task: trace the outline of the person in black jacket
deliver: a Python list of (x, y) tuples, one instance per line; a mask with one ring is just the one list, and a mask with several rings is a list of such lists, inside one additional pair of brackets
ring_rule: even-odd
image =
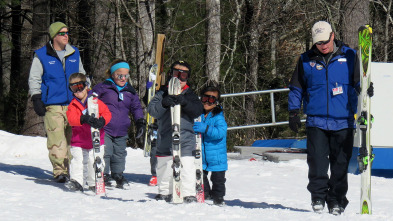
[(195, 187), (196, 181), (196, 177), (194, 161), (195, 147), (196, 143), (194, 129), (193, 131), (194, 119), (203, 113), (203, 105), (194, 92), (187, 83), (187, 81), (191, 73), (191, 67), (186, 61), (176, 61), (171, 66), (169, 73), (170, 77), (178, 77), (181, 82), (182, 91), (180, 95), (168, 95), (168, 89), (165, 85), (162, 90), (158, 91), (154, 97), (150, 102), (148, 106), (148, 111), (150, 115), (157, 119), (158, 128), (157, 147), (156, 153), (157, 157), (157, 168), (158, 188), (159, 192), (155, 199), (170, 202), (172, 198), (172, 176), (173, 172), (172, 165), (172, 132), (170, 107), (180, 103), (181, 107), (180, 141), (181, 145), (181, 164), (182, 162), (181, 176), (184, 200), (187, 203), (196, 202), (196, 191)]

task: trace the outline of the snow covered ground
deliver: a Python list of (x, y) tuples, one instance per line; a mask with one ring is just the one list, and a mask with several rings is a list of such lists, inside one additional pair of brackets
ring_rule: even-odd
[(344, 214), (340, 216), (329, 215), (326, 208), (323, 214), (317, 214), (312, 211), (310, 204), (310, 196), (306, 188), (307, 182), (307, 166), (305, 160), (293, 160), (288, 162), (274, 163), (260, 160), (254, 161), (229, 159), (229, 169), (227, 173), (227, 194), (225, 198), (227, 206), (223, 207), (214, 206), (210, 200), (205, 204), (189, 204), (175, 205), (153, 199), (157, 192), (157, 187), (149, 187), (147, 184), (150, 178), (150, 170), (149, 159), (143, 157), (142, 150), (127, 148), (128, 152), (125, 176), (131, 183), (131, 190), (107, 189), (107, 197), (100, 197), (87, 195), (80, 193), (67, 192), (62, 184), (55, 183), (52, 179), (51, 170), (45, 138), (22, 136), (0, 131), (0, 220), (148, 220), (267, 220), (393, 220), (393, 180), (381, 177), (372, 177), (373, 215), (359, 215), (360, 181), (360, 175), (349, 174), (349, 187), (348, 198), (350, 202)]

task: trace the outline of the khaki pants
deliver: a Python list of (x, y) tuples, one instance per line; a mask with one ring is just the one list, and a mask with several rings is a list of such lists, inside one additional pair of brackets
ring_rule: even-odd
[(44, 122), (45, 130), (47, 134), (47, 147), (49, 151), (49, 158), (52, 164), (53, 168), (53, 172), (54, 178), (62, 174), (68, 175), (70, 156), (70, 143), (72, 132), (71, 127), (68, 123), (66, 112), (69, 106), (51, 105), (46, 107), (47, 112), (44, 117)]

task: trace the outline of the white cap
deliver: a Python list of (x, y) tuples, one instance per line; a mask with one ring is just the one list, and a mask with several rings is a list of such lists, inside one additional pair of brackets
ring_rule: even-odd
[(319, 21), (315, 23), (312, 28), (312, 32), (313, 44), (314, 44), (319, 41), (325, 41), (329, 40), (330, 34), (332, 31), (331, 25), (327, 22), (323, 21)]

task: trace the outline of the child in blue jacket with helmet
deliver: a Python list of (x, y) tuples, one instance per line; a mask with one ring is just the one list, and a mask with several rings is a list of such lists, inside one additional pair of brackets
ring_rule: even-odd
[[(225, 173), (228, 168), (227, 157), (226, 137), (227, 135), (227, 124), (224, 117), (223, 110), (219, 103), (221, 93), (216, 83), (213, 82), (201, 91), (201, 98), (204, 108), (204, 112), (201, 116), (201, 122), (195, 122), (193, 131), (202, 133), (202, 154), (203, 166), (205, 199), (213, 198), (213, 203), (220, 206), (225, 205), (224, 198), (226, 190), (225, 185), (226, 180)], [(210, 179), (212, 183), (212, 189), (210, 186), (208, 178), (208, 173), (211, 172)]]

